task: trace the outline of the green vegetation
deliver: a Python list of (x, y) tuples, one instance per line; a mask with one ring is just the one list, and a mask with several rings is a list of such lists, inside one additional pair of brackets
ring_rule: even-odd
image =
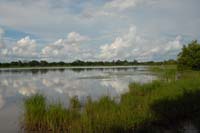
[(182, 52), (180, 54), (179, 52), (178, 59), (178, 68), (181, 70), (191, 69), (196, 70), (200, 70), (200, 44), (196, 41), (192, 41), (192, 42), (182, 48)]
[(122, 60), (104, 61), (95, 61), (97, 62), (85, 61), (77, 60), (73, 62), (68, 63), (66, 62), (53, 62), (41, 61), (34, 60), (30, 61), (15, 61), (7, 63), (0, 63), (0, 68), (24, 67), (62, 67), (79, 66), (120, 66), (137, 65), (159, 65), (164, 64), (162, 65), (176, 64), (176, 61), (174, 60), (170, 60), (158, 62), (151, 61), (145, 62), (138, 62), (137, 60), (129, 61), (125, 60), (121, 61)]
[(25, 100), (25, 111), (23, 124), (26, 131), (42, 131), (47, 130), (55, 132), (110, 132), (147, 132), (156, 131), (161, 132), (165, 129), (180, 129), (181, 124), (186, 121), (191, 121), (196, 127), (200, 129), (200, 104), (199, 100), (200, 94), (200, 72), (195, 71), (179, 72), (176, 70), (176, 66), (155, 66), (150, 69), (160, 75), (160, 79), (146, 84), (133, 83), (129, 85), (130, 91), (122, 95), (119, 103), (107, 96), (102, 97), (97, 101), (92, 101), (89, 96), (83, 107), (75, 96), (70, 100), (70, 104), (69, 108), (65, 107), (59, 103), (48, 104), (42, 95), (35, 95)]

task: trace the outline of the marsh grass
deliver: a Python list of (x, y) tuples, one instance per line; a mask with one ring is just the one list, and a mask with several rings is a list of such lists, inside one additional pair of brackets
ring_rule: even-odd
[[(129, 84), (130, 91), (121, 95), (121, 100), (118, 104), (114, 100), (107, 96), (102, 97), (97, 101), (92, 101), (89, 96), (83, 107), (76, 96), (70, 100), (70, 104), (69, 108), (64, 107), (63, 105), (59, 103), (47, 104), (45, 97), (38, 94), (31, 97), (25, 100), (25, 110), (23, 123), (26, 131), (42, 131), (46, 130), (54, 132), (86, 132), (84, 133), (96, 132), (161, 132), (166, 129), (175, 129), (175, 126), (179, 131), (179, 125), (185, 121), (192, 121), (196, 127), (200, 129), (200, 72), (195, 71), (179, 72), (176, 70), (176, 66), (163, 66), (151, 68), (151, 69), (159, 74), (160, 79), (147, 84), (133, 83)], [(181, 74), (177, 79), (177, 74)]]
[[(25, 100), (24, 104), (25, 108), (24, 119), (24, 125), (26, 126), (25, 128), (32, 130), (42, 130), (44, 127), (44, 115), (46, 112), (46, 100), (44, 96), (37, 94)], [(35, 126), (32, 126), (33, 125)]]

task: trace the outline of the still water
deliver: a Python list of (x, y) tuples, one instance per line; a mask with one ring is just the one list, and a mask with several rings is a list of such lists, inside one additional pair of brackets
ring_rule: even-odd
[(89, 96), (94, 100), (99, 100), (97, 99), (104, 95), (108, 95), (116, 100), (120, 100), (120, 94), (127, 92), (129, 83), (134, 82), (138, 82), (142, 83), (149, 82), (157, 78), (156, 76), (148, 70), (148, 67), (138, 66), (131, 67), (87, 67), (65, 68), (57, 68), (17, 69), (0, 69), (0, 132), (19, 132), (20, 128), (19, 123), (21, 118), (20, 117), (23, 112), (23, 99), (32, 95), (36, 93), (41, 93), (46, 96), (49, 102), (54, 101), (59, 101), (68, 106), (69, 98), (73, 96), (77, 96), (84, 104), (84, 100)]

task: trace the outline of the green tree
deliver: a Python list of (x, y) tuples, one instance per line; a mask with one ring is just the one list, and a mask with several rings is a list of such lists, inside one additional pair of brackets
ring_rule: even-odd
[(183, 46), (182, 50), (178, 55), (178, 61), (177, 59), (178, 69), (180, 70), (187, 69), (200, 70), (200, 45), (197, 41), (196, 39), (195, 41), (193, 41), (186, 46)]

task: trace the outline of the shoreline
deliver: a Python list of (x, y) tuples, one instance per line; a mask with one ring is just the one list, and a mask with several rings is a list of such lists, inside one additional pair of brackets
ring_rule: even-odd
[(150, 65), (131, 65), (129, 66), (53, 66), (45, 67), (47, 66), (43, 67), (38, 67), (40, 66), (32, 67), (14, 67), (0, 68), (0, 70), (27, 70), (32, 69), (30, 70), (37, 69), (35, 70), (40, 69), (84, 69), (89, 68), (94, 69), (103, 68), (107, 69), (112, 68), (131, 68), (140, 67), (144, 67), (146, 68), (152, 66)]

